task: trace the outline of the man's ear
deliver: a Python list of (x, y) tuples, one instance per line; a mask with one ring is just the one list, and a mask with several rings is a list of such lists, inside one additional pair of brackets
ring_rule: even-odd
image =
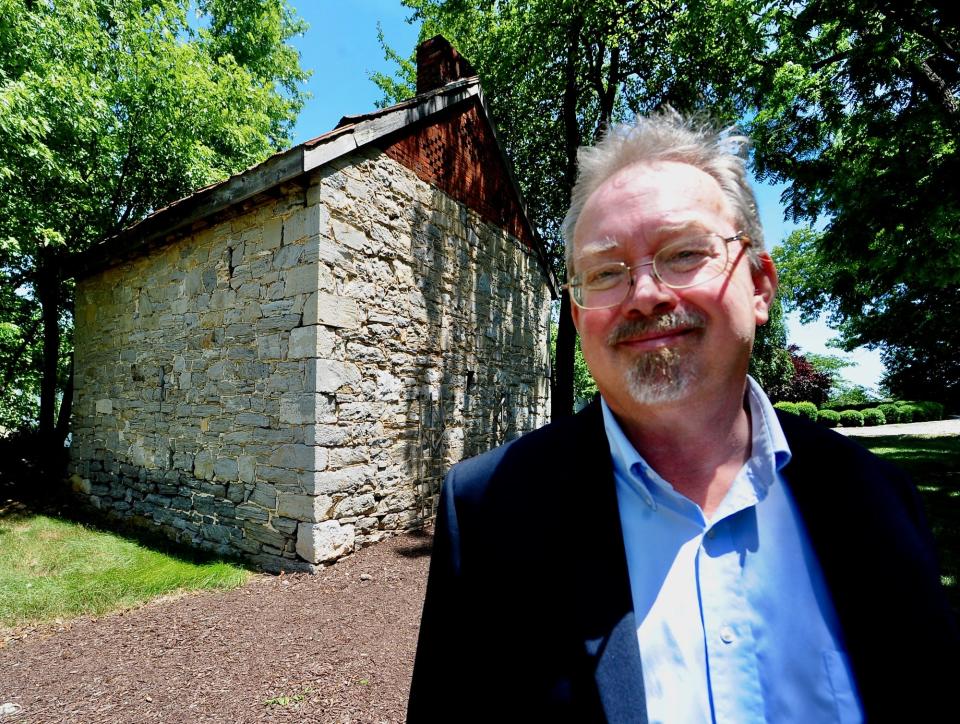
[(760, 268), (751, 270), (754, 284), (754, 304), (756, 324), (761, 325), (766, 323), (769, 318), (769, 310), (774, 300), (778, 285), (778, 277), (775, 264), (768, 252), (762, 252), (759, 256)]

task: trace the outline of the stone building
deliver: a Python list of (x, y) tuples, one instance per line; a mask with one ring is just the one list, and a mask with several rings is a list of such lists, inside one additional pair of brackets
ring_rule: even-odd
[(75, 372), (71, 457), (73, 488), (101, 510), (159, 527), (173, 538), (225, 554), (240, 554), (268, 570), (309, 570), (389, 533), (418, 525), (433, 512), (441, 478), (450, 464), (545, 423), (548, 409), (548, 306), (556, 290), (487, 113), (478, 81), (469, 65), (440, 37), (418, 49), (418, 95), (409, 101), (362, 116), (344, 117), (335, 129), (163, 209), (87, 253), (77, 266)]

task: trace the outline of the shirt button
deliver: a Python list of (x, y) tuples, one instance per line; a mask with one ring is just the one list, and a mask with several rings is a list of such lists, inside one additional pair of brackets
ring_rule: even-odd
[(712, 527), (708, 530), (706, 534), (708, 538), (713, 539), (716, 537), (716, 529)]
[(723, 642), (728, 644), (732, 642), (735, 637), (734, 630), (729, 626), (726, 625), (720, 628), (720, 637)]

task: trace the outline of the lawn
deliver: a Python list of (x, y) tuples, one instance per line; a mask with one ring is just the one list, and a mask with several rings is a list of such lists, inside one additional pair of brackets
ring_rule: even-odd
[(911, 473), (917, 485), (938, 547), (943, 581), (953, 609), (960, 618), (960, 436), (927, 437), (915, 436), (888, 436), (890, 437), (852, 438), (877, 454)]
[(98, 615), (109, 611), (136, 606), (158, 596), (185, 591), (232, 588), (243, 584), (251, 574), (240, 566), (220, 561), (205, 562), (144, 545), (137, 540), (58, 518), (27, 512), (0, 516), (0, 628), (64, 619), (84, 614)]

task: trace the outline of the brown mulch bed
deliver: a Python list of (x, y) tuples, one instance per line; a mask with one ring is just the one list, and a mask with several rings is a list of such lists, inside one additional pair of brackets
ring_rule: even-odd
[(1, 722), (133, 722), (403, 722), (432, 540), (427, 533), (409, 533), (370, 546), (314, 575), (259, 575), (243, 587), (232, 591), (194, 594), (103, 617), (77, 619), (61, 626), (29, 630), (0, 643), (0, 706), (9, 702), (23, 707), (17, 715), (0, 716)]

